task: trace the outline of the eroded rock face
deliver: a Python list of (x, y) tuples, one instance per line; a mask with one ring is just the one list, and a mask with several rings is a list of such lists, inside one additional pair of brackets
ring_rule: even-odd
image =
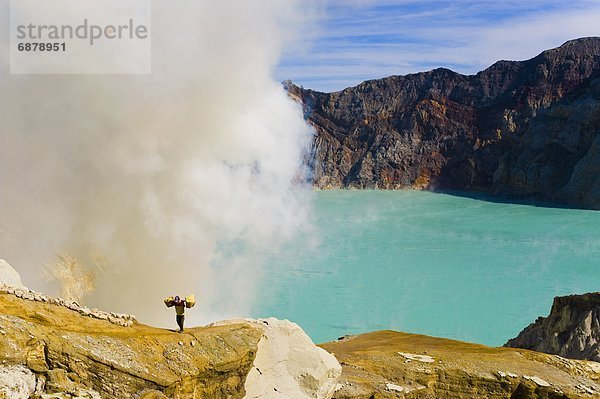
[(542, 110), (529, 123), (529, 127), (518, 144), (501, 158), (492, 189), (495, 194), (509, 194), (515, 192), (526, 198), (544, 198), (554, 202), (559, 202), (589, 208), (600, 208), (600, 77), (587, 82), (572, 94)]
[(16, 270), (9, 265), (4, 259), (0, 259), (0, 286), (3, 285), (14, 287), (14, 288), (25, 289), (22, 283), (20, 275), (16, 271)]
[(303, 104), (306, 117), (316, 130), (311, 153), (305, 161), (313, 171), (312, 180), (318, 188), (446, 189), (480, 191), (525, 199), (561, 202), (577, 206), (600, 209), (597, 168), (600, 162), (597, 89), (600, 76), (600, 38), (586, 38), (568, 42), (558, 48), (547, 51), (528, 61), (500, 61), (475, 75), (465, 76), (443, 68), (421, 73), (369, 81), (339, 92), (323, 93), (297, 87), (290, 82), (285, 83), (290, 96)]
[(600, 362), (600, 292), (581, 295), (574, 295), (562, 297), (556, 297), (549, 316), (545, 318), (541, 317), (522, 331), (517, 337), (508, 341), (505, 346), (509, 347), (529, 349), (575, 359), (585, 359)]
[(93, 397), (95, 391), (100, 398), (157, 397), (158, 392), (170, 398), (212, 398), (243, 397), (244, 384), (255, 356), (262, 331), (247, 324), (220, 327), (188, 329), (184, 335), (135, 323), (127, 328), (109, 321), (86, 316), (60, 305), (22, 299), (10, 294), (0, 294), (0, 358), (5, 366), (23, 366), (33, 373), (41, 393), (70, 397)]
[(391, 398), (421, 399), (440, 398), (465, 399), (479, 398), (500, 399), (590, 399), (600, 397), (600, 363), (565, 359), (561, 357), (512, 348), (494, 348), (451, 340), (390, 331), (380, 331), (351, 337), (320, 345), (336, 356), (343, 368), (342, 376), (334, 394), (334, 399)]

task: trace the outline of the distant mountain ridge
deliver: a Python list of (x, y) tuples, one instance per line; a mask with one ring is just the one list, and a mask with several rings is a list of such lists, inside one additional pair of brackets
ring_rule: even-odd
[(600, 66), (600, 37), (575, 39), (526, 61), (499, 61), (475, 75), (465, 76), (444, 68), (413, 74), (367, 81), (339, 92), (323, 93), (299, 87), (288, 81), (285, 85), (291, 97), (302, 103), (307, 121), (317, 129), (310, 154), (306, 161), (312, 172), (312, 181), (317, 188), (369, 188), (392, 189), (404, 188), (473, 191), (536, 201), (549, 201), (587, 208), (600, 209)]

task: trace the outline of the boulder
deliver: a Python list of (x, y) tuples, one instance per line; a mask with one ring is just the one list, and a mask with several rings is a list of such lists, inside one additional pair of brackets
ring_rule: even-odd
[(20, 275), (16, 271), (16, 270), (9, 265), (4, 259), (0, 259), (0, 285), (4, 285), (13, 287), (21, 289), (25, 289), (22, 283)]
[[(263, 335), (258, 344), (258, 350), (251, 369), (246, 379), (244, 387), (246, 392), (245, 399), (259, 398), (263, 399), (280, 398), (309, 399), (328, 399), (332, 397), (341, 374), (342, 368), (334, 356), (322, 349), (316, 346), (308, 336), (298, 325), (287, 320), (280, 320), (273, 318), (255, 320), (243, 320), (263, 330)], [(214, 323), (218, 325), (241, 322), (239, 320)]]
[(0, 398), (21, 399), (27, 399), (34, 393), (36, 385), (36, 379), (34, 374), (28, 369), (22, 366), (14, 365), (16, 366), (0, 366)]

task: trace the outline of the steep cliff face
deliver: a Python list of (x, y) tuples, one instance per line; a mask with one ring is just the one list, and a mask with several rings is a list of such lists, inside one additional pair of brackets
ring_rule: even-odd
[(342, 365), (343, 373), (333, 398), (340, 399), (395, 398), (416, 399), (466, 399), (477, 398), (500, 399), (557, 399), (600, 398), (600, 363), (564, 359), (560, 357), (522, 350), (505, 348), (494, 348), (450, 340), (390, 331), (380, 331), (346, 338), (322, 345), (327, 351), (334, 353)]
[[(600, 38), (586, 38), (571, 41), (526, 61), (500, 61), (476, 75), (466, 76), (444, 69), (365, 82), (355, 87), (332, 93), (322, 93), (297, 87), (290, 82), (285, 82), (290, 95), (302, 103), (308, 120), (316, 129), (312, 151), (306, 162), (311, 167), (315, 186), (322, 188), (399, 188), (475, 190), (535, 199), (557, 200), (581, 206), (600, 207), (599, 198), (584, 202), (573, 194), (580, 187), (596, 184), (589, 181), (590, 165), (599, 162), (592, 147), (598, 131), (593, 129), (596, 116), (593, 105), (596, 87), (591, 81), (600, 74)], [(567, 147), (570, 155), (568, 162), (562, 162), (562, 152), (553, 150), (556, 142), (549, 138), (536, 143), (535, 152), (526, 152), (530, 138), (546, 131), (545, 127), (552, 119), (551, 112), (540, 113), (561, 100), (565, 100), (553, 111), (568, 118), (572, 102), (577, 100), (578, 119), (572, 121), (586, 131), (576, 152)], [(541, 145), (546, 156), (543, 160), (546, 167), (557, 169), (568, 164), (572, 168), (562, 172), (561, 179), (552, 178), (540, 183), (545, 189), (523, 191), (519, 174), (522, 163), (539, 155)], [(574, 130), (562, 130), (560, 124), (555, 124), (559, 135), (570, 135)], [(509, 153), (513, 154), (504, 160), (499, 172), (500, 160)]]
[(600, 78), (592, 78), (573, 93), (542, 110), (530, 122), (527, 130), (518, 144), (501, 157), (492, 188), (493, 193), (499, 195), (518, 193), (521, 197), (532, 198), (541, 198), (588, 208), (598, 209), (600, 205)]
[(562, 297), (556, 297), (549, 316), (545, 318), (541, 317), (522, 331), (517, 337), (508, 341), (506, 347), (523, 348), (558, 355), (569, 358), (594, 360), (600, 363), (600, 292), (581, 295), (574, 295)]

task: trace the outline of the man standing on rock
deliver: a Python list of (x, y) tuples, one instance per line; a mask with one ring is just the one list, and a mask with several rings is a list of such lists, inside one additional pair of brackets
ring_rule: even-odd
[(164, 302), (167, 307), (175, 307), (176, 313), (176, 321), (179, 327), (179, 333), (182, 333), (184, 329), (184, 323), (185, 315), (184, 317), (185, 308), (192, 308), (195, 304), (195, 299), (193, 294), (183, 299), (178, 296), (165, 298)]

